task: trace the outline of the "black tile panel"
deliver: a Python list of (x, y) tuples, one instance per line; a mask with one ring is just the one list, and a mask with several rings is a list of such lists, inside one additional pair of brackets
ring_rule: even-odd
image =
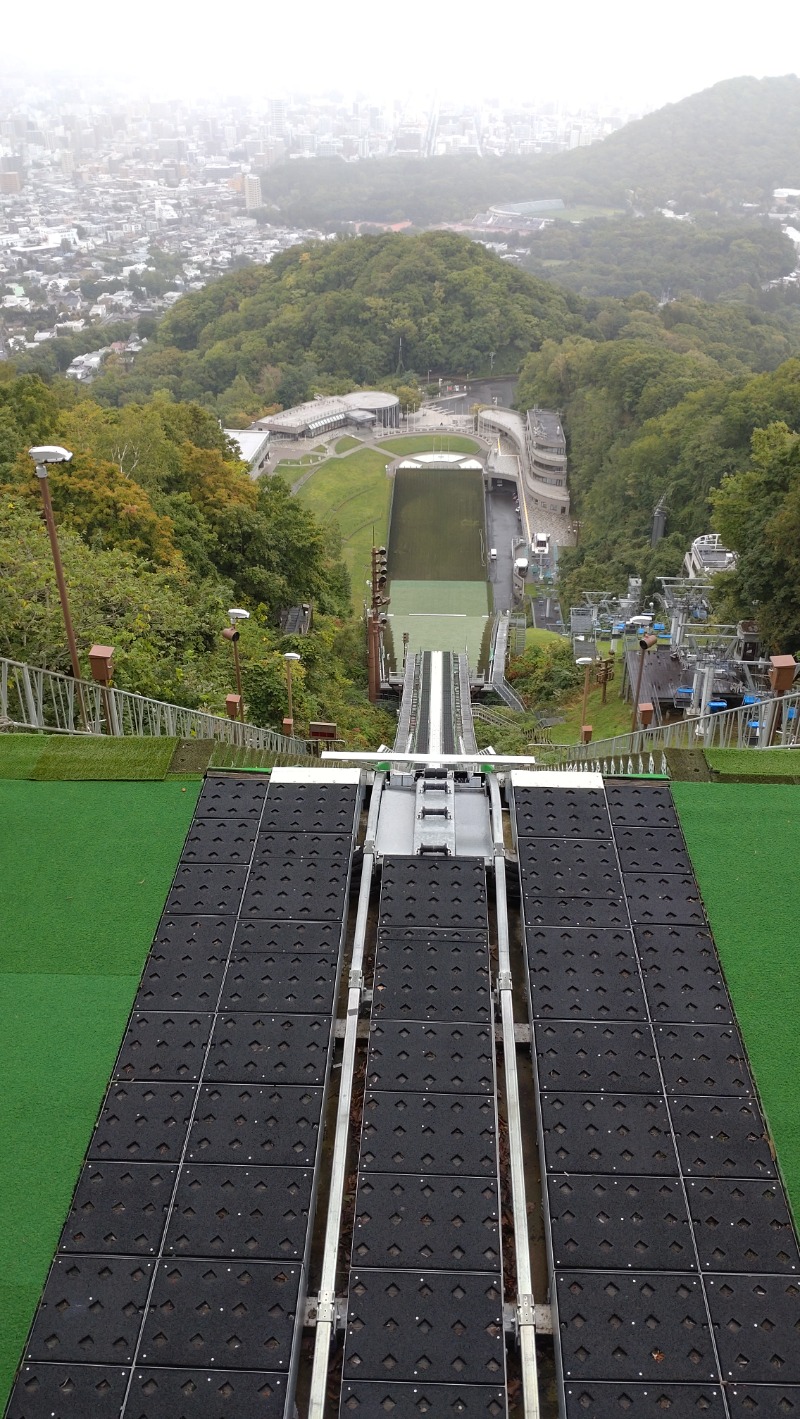
[(167, 949), (154, 945), (150, 952), (135, 1004), (137, 1008), (145, 1010), (176, 1010), (195, 1011), (214, 1010), (217, 1004), (228, 957), (227, 949), (216, 948), (202, 949), (198, 945), (176, 946)]
[(283, 1374), (215, 1369), (211, 1370), (154, 1368), (136, 1368), (125, 1410), (125, 1419), (244, 1419), (284, 1419), (288, 1378)]
[(724, 1380), (731, 1382), (746, 1379), (749, 1384), (800, 1384), (800, 1280), (782, 1275), (707, 1275), (706, 1285), (711, 1315)]
[(556, 1268), (621, 1270), (649, 1268), (660, 1271), (684, 1271), (695, 1268), (693, 1239), (680, 1179), (673, 1177), (616, 1177), (605, 1175), (550, 1176), (548, 1186), (553, 1259)]
[(566, 1387), (566, 1419), (610, 1419), (618, 1414), (630, 1419), (662, 1419), (666, 1411), (670, 1419), (727, 1419), (721, 1388), (715, 1385), (665, 1384), (657, 1381), (646, 1385), (622, 1381), (582, 1381)]
[(261, 778), (253, 775), (219, 775), (206, 777), (195, 810), (195, 818), (220, 818), (241, 819), (245, 817), (261, 817), (269, 785), (268, 777)]
[(120, 1080), (152, 1080), (190, 1082), (199, 1080), (214, 1017), (211, 1012), (151, 1011), (138, 1010), (133, 1013), (111, 1076)]
[(151, 1366), (287, 1371), (290, 1364), (301, 1273), (299, 1265), (245, 1260), (227, 1261), (164, 1258), (157, 1270), (139, 1350), (139, 1364)]
[(485, 870), (482, 860), (475, 858), (428, 859), (417, 857), (386, 857), (383, 864), (379, 920), (381, 927), (412, 926), (451, 930), (462, 927), (470, 930), (485, 929), (487, 918)]
[(177, 1172), (177, 1167), (154, 1164), (101, 1162), (86, 1163), (81, 1174), (59, 1245), (59, 1251), (79, 1253), (113, 1253), (132, 1256), (157, 1254), (166, 1224), (168, 1209)]
[(647, 1013), (641, 982), (638, 962), (630, 932), (623, 930), (570, 930), (566, 928), (533, 928), (526, 931), (527, 955), (531, 993), (531, 1004), (534, 1017), (563, 1019), (576, 1017), (598, 1020), (647, 1019)]
[(755, 1100), (742, 1097), (696, 1096), (670, 1097), (669, 1108), (682, 1170), (687, 1176), (757, 1178), (774, 1178), (776, 1171), (763, 1119)]
[(645, 872), (624, 872), (623, 877), (631, 919), (634, 924), (705, 926), (706, 919), (698, 887), (694, 877), (688, 874)]
[(547, 1172), (557, 1173), (677, 1176), (678, 1167), (666, 1103), (660, 1094), (575, 1093), (554, 1091), (541, 1094), (541, 1110)]
[(356, 807), (357, 785), (310, 784), (306, 785), (271, 783), (261, 822), (262, 830), (300, 832), (311, 834), (326, 833), (352, 833)]
[(523, 894), (521, 907), (526, 929), (533, 927), (600, 928), (628, 928), (629, 918), (623, 898), (545, 897)]
[(729, 1384), (726, 1392), (731, 1419), (796, 1419), (800, 1412), (800, 1385), (784, 1384), (779, 1381), (769, 1385), (761, 1385), (744, 1382)]
[(254, 867), (265, 868), (281, 873), (301, 862), (306, 874), (315, 881), (324, 880), (323, 873), (334, 879), (346, 875), (353, 848), (352, 835), (347, 833), (312, 833), (304, 831), (262, 831), (257, 834), (253, 856)]
[(335, 955), (322, 953), (266, 952), (238, 954), (231, 959), (219, 1008), (225, 1012), (263, 1009), (285, 1013), (333, 1012), (338, 963)]
[(610, 839), (611, 825), (603, 791), (599, 789), (592, 790), (542, 787), (531, 787), (512, 791), (517, 837), (587, 839)]
[(698, 1275), (660, 1272), (638, 1273), (572, 1271), (557, 1275), (557, 1294), (560, 1346), (565, 1380), (573, 1383), (584, 1379), (605, 1380), (718, 1383), (718, 1372), (707, 1317), (701, 1279)]
[(340, 1414), (347, 1418), (376, 1419), (390, 1413), (393, 1419), (419, 1419), (420, 1415), (430, 1415), (432, 1419), (502, 1419), (506, 1412), (504, 1388), (478, 1385), (399, 1383), (388, 1379), (383, 1381), (347, 1382), (342, 1385)]
[(497, 1170), (495, 1105), (493, 1097), (485, 1095), (367, 1091), (364, 1104), (360, 1158), (360, 1168), (389, 1173), (437, 1173), (459, 1176), (494, 1177)]
[(187, 915), (235, 915), (238, 911), (248, 867), (241, 865), (221, 865), (180, 863), (176, 872), (167, 902), (166, 912)]
[(313, 1166), (317, 1150), (322, 1104), (322, 1089), (303, 1086), (250, 1086), (215, 1084), (202, 1086), (195, 1117), (188, 1141), (187, 1158), (193, 1162), (247, 1165), (253, 1163), (278, 1166)]
[(352, 1248), (353, 1266), (361, 1268), (499, 1271), (501, 1260), (497, 1183), (493, 1178), (452, 1177), (387, 1174), (362, 1171), (358, 1182)]
[(156, 931), (151, 956), (157, 953), (168, 959), (199, 959), (208, 955), (217, 956), (226, 959), (232, 942), (235, 923), (232, 917), (218, 914), (204, 915), (182, 915), (165, 912)]
[(196, 1086), (180, 1083), (146, 1082), (133, 1081), (113, 1084), (107, 1095), (89, 1149), (89, 1158), (103, 1161), (156, 1162), (162, 1163), (177, 1162), (180, 1158), (197, 1090)]
[(192, 1257), (251, 1257), (257, 1260), (302, 1261), (305, 1251), (313, 1182), (313, 1170), (301, 1167), (250, 1167), (188, 1164), (182, 1171), (164, 1247), (165, 1254)]
[(440, 1383), (486, 1384), (503, 1378), (504, 1352), (502, 1296), (498, 1278), (488, 1274), (359, 1270), (351, 1274), (344, 1358), (344, 1379), (386, 1379)]
[(732, 1021), (732, 1009), (710, 933), (692, 926), (640, 926), (634, 931), (644, 976), (646, 994), (653, 1019), (662, 1021), (711, 1023)]
[(666, 1088), (670, 1093), (732, 1095), (746, 1094), (752, 1091), (752, 1081), (738, 1032), (733, 1025), (685, 1025), (665, 1024), (656, 1026), (655, 1036)]
[(372, 1025), (369, 1039), (366, 1079), (370, 1089), (393, 1089), (421, 1093), (439, 1092), (490, 1093), (494, 1087), (492, 1026), (442, 1022), (407, 1022), (383, 1021)]
[(181, 861), (185, 863), (215, 863), (248, 864), (251, 858), (258, 828), (257, 816), (242, 818), (209, 818), (195, 817), (188, 833), (181, 856)]
[(257, 920), (238, 921), (233, 942), (234, 955), (262, 953), (273, 954), (287, 952), (294, 954), (306, 953), (338, 955), (342, 937), (342, 923), (340, 919), (321, 921)]
[(692, 872), (692, 866), (680, 831), (677, 827), (616, 827), (615, 832), (615, 842), (623, 872), (655, 872), (660, 874), (677, 873), (689, 876)]
[(328, 1015), (277, 1014), (241, 1012), (217, 1014), (204, 1078), (207, 1082), (297, 1084), (322, 1085), (326, 1076), (332, 1024)]
[(85, 1419), (89, 1415), (102, 1419), (118, 1419), (131, 1371), (119, 1367), (56, 1362), (52, 1363), (27, 1363), (22, 1365), (6, 1414), (6, 1419)]
[[(328, 855), (321, 852), (311, 855), (284, 852), (280, 839), (289, 835), (271, 834), (269, 842), (270, 851), (264, 850), (251, 869), (241, 911), (242, 919), (258, 918), (268, 920), (303, 921), (341, 921), (345, 911), (350, 859), (350, 844), (348, 839), (347, 850)], [(317, 844), (340, 843), (339, 838), (329, 836), (317, 838)]]
[(386, 939), (384, 934), (378, 947), (374, 986), (373, 1017), (378, 1020), (447, 1020), (483, 1023), (492, 1019), (492, 1006), (487, 943), (485, 938), (473, 942), (455, 941)]
[(611, 820), (615, 834), (619, 826), (678, 828), (678, 821), (670, 791), (666, 785), (655, 785), (636, 783), (606, 782), (605, 793)]
[(25, 1360), (114, 1365), (131, 1364), (147, 1297), (154, 1261), (145, 1258), (86, 1255), (60, 1255), (56, 1257), (48, 1278), (26, 1349)]
[(638, 1023), (613, 1021), (599, 1023), (574, 1020), (548, 1020), (538, 1022), (535, 1029), (535, 1049), (540, 1088), (544, 1090), (573, 1091), (610, 1091), (616, 1094), (631, 1093), (652, 1093), (660, 1088), (660, 1077), (649, 1025), (643, 1022)]
[(567, 841), (555, 839), (522, 839), (519, 843), (519, 860), (523, 893), (526, 898), (551, 897), (618, 898), (622, 895), (621, 876), (613, 841)]
[(758, 1181), (742, 1179), (688, 1179), (687, 1191), (701, 1268), (721, 1272), (763, 1272), (791, 1275), (800, 1274), (800, 1257), (797, 1240), (782, 1188), (777, 1181)]

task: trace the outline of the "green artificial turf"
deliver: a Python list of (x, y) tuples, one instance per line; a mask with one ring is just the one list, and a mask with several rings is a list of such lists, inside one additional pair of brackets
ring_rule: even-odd
[(800, 750), (788, 749), (761, 749), (710, 749), (705, 751), (705, 756), (710, 768), (720, 775), (723, 781), (739, 781), (746, 779), (765, 781), (775, 778), (800, 781)]
[(32, 772), (45, 749), (52, 741), (54, 736), (45, 736), (36, 734), (12, 733), (0, 734), (0, 779), (26, 779), (32, 776)]
[(139, 737), (111, 738), (96, 736), (66, 736), (50, 739), (29, 776), (38, 780), (164, 780), (178, 742), (174, 737)]
[(60, 1231), (138, 983), (143, 964), (199, 793), (199, 784), (0, 782), (0, 920), (4, 924), (0, 941), (0, 1273), (0, 1410), (9, 1388)]
[(672, 791), (704, 900), (795, 1216), (800, 1221), (800, 1051), (797, 1046), (800, 1016), (800, 962), (795, 915), (800, 857), (800, 787), (789, 785), (673, 783)]

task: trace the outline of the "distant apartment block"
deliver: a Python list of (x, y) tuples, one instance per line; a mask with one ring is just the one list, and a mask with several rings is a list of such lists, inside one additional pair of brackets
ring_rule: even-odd
[(263, 206), (262, 192), (260, 178), (254, 174), (247, 174), (244, 179), (244, 192), (246, 209), (251, 210), (259, 208)]
[(566, 515), (569, 510), (569, 493), (567, 487), (567, 454), (565, 437), (558, 413), (534, 407), (528, 411), (525, 426), (525, 442), (529, 468), (531, 496), (534, 503)]

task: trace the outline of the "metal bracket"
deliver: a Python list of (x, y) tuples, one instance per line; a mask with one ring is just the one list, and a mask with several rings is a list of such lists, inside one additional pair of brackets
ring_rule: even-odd
[(536, 1314), (536, 1309), (533, 1296), (529, 1294), (523, 1294), (518, 1297), (517, 1314), (517, 1319), (518, 1325), (526, 1325), (535, 1326)]
[(347, 1304), (346, 1298), (337, 1298), (335, 1294), (329, 1292), (321, 1293), (317, 1297), (309, 1296), (306, 1301), (304, 1320), (304, 1327), (314, 1327), (321, 1324), (330, 1324), (334, 1330), (343, 1330), (346, 1324)]
[(497, 980), (497, 989), (498, 993), (512, 990), (512, 979), (510, 971), (506, 971), (498, 973)]
[(493, 854), (494, 858), (506, 859), (506, 849), (503, 844), (494, 843), (493, 848)]
[(356, 969), (350, 971), (348, 983), (348, 988), (360, 991), (363, 989), (363, 974), (361, 970)]

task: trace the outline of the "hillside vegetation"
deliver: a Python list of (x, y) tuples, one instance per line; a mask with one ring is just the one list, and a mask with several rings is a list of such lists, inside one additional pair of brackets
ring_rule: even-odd
[(335, 158), (292, 162), (266, 170), (261, 177), (265, 204), (289, 223), (323, 226), (349, 221), (410, 222), (420, 225), (462, 220), (497, 202), (559, 197), (568, 203), (617, 207), (662, 206), (673, 200), (682, 208), (737, 209), (742, 202), (765, 203), (776, 186), (800, 187), (800, 78), (789, 75), (759, 80), (747, 77), (728, 80), (630, 123), (601, 143), (555, 155), (518, 158), (439, 157), (423, 161), (392, 158), (349, 164)]

